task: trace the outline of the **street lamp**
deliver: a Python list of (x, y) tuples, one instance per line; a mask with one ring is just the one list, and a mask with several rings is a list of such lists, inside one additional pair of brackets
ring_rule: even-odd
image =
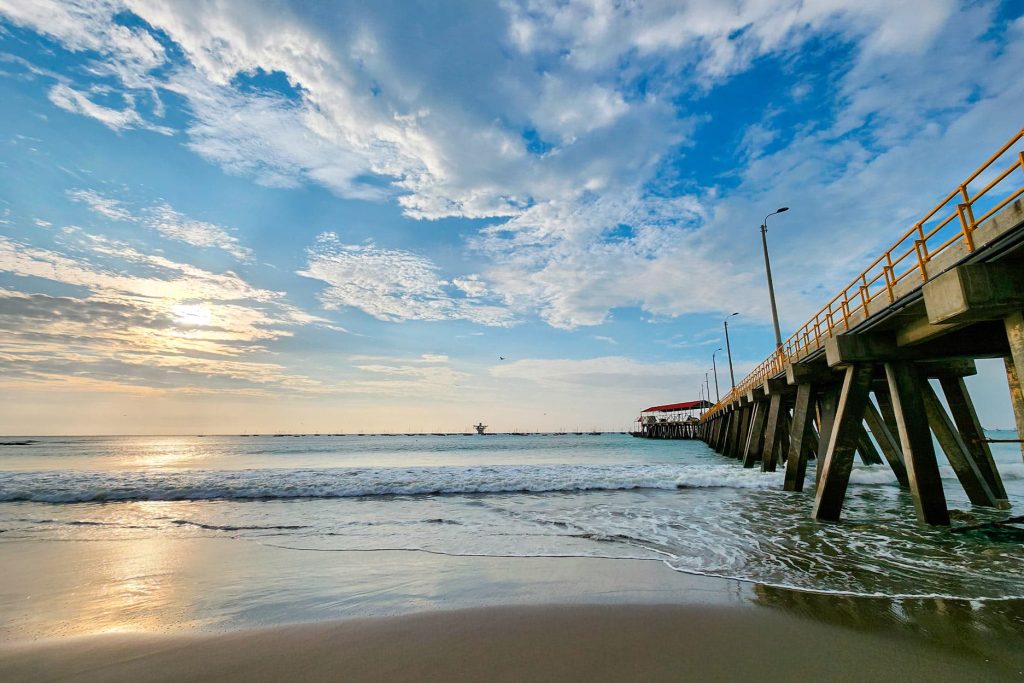
[(774, 328), (777, 345), (777, 349), (781, 351), (782, 345), (781, 336), (778, 319), (777, 310), (767, 247), (766, 236), (767, 229), (766, 224), (769, 216), (788, 211), (790, 207), (782, 207), (767, 215), (760, 226), (768, 285), (770, 297)]
[(712, 356), (713, 364), (713, 369), (716, 388), (716, 403), (721, 401), (718, 381), (717, 370), (717, 366), (715, 358), (715, 354), (719, 351), (724, 350), (720, 347), (714, 351)]
[(728, 316), (723, 321), (725, 332), (726, 347), (728, 358), (731, 382), (733, 392), (735, 389), (735, 380), (731, 355), (731, 350), (728, 331), (728, 318), (739, 315), (739, 312), (734, 312)]
[(705, 372), (705, 382), (706, 394), (708, 402), (710, 403), (710, 393), (709, 374), (710, 370)]

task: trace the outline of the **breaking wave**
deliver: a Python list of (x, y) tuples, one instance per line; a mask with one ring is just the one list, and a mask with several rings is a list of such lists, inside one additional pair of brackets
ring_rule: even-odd
[(683, 466), (663, 465), (564, 465), (392, 468), (293, 470), (188, 471), (66, 472), (11, 473), (0, 482), (0, 501), (63, 503), (125, 501), (238, 500), (307, 499), (528, 492), (532, 493), (608, 490), (702, 488), (777, 488), (782, 479), (752, 470), (742, 470), (730, 465)]

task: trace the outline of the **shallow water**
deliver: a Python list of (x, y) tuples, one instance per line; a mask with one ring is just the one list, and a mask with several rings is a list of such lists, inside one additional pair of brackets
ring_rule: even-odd
[[(33, 444), (0, 446), (0, 543), (214, 537), (283, 548), (329, 551), (404, 549), (452, 555), (533, 557), (572, 556), (660, 560), (675, 570), (806, 590), (859, 595), (934, 596), (975, 599), (1024, 598), (1024, 546), (1018, 529), (982, 530), (961, 533), (917, 524), (910, 497), (883, 466), (855, 466), (842, 523), (824, 524), (810, 520), (813, 491), (797, 494), (781, 492), (781, 473), (763, 474), (713, 453), (700, 442), (642, 440), (611, 434), (574, 436), (189, 437), (38, 438)], [(1010, 512), (971, 508), (950, 468), (942, 468), (949, 506), (959, 510), (958, 525), (1002, 519), (1024, 511), (1024, 466), (1016, 444), (994, 444), (993, 449), (1013, 506)], [(813, 464), (808, 474), (809, 490), (814, 480)]]

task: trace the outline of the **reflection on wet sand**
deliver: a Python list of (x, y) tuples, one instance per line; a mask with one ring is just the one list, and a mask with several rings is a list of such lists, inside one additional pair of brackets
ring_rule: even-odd
[(944, 598), (904, 598), (868, 597), (796, 591), (760, 584), (753, 587), (754, 603), (825, 623), (898, 638), (910, 637), (924, 639), (943, 649), (1011, 665), (1024, 666), (1024, 600), (963, 600)]

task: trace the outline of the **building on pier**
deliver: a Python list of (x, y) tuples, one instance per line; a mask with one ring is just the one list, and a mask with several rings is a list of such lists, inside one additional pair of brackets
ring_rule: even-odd
[(630, 435), (641, 438), (670, 439), (690, 439), (697, 438), (697, 429), (701, 413), (712, 405), (709, 401), (699, 400), (648, 407), (636, 419)]

